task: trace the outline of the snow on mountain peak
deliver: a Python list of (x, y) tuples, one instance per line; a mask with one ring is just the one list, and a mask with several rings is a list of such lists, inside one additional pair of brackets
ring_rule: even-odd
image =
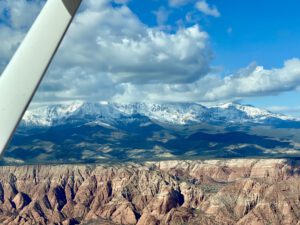
[(49, 126), (61, 124), (74, 121), (82, 120), (104, 122), (110, 124), (119, 122), (121, 119), (133, 117), (138, 114), (160, 122), (175, 124), (181, 124), (181, 125), (194, 123), (209, 122), (238, 123), (252, 122), (257, 123), (261, 123), (266, 120), (272, 118), (283, 120), (295, 120), (293, 118), (279, 114), (275, 114), (263, 109), (260, 109), (253, 106), (243, 105), (232, 103), (221, 104), (221, 105), (207, 107), (196, 103), (169, 103), (165, 104), (145, 103), (139, 103), (125, 104), (104, 102), (96, 103), (87, 103), (79, 102), (67, 104), (51, 105), (28, 110), (24, 115), (22, 123), (29, 126), (31, 125), (38, 126)]
[(267, 110), (255, 107), (251, 105), (243, 105), (235, 103), (225, 103), (211, 108), (219, 108), (225, 110), (223, 111), (231, 112), (232, 114), (237, 111), (239, 111), (243, 113), (249, 118), (255, 119), (262, 120), (269, 118), (277, 118), (283, 120), (294, 120), (296, 119), (288, 116), (286, 116), (281, 114), (273, 113)]

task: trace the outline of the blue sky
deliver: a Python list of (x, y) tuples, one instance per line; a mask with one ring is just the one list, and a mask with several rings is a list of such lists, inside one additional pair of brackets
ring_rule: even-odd
[[(287, 59), (299, 57), (300, 51), (300, 31), (299, 27), (300, 21), (299, 12), (300, 6), (300, 2), (296, 0), (281, 1), (259, 0), (246, 0), (242, 1), (228, 0), (212, 0), (206, 2), (212, 5), (216, 6), (221, 15), (217, 18), (198, 14), (198, 22), (210, 36), (210, 40), (214, 53), (214, 59), (212, 64), (218, 67), (222, 66), (224, 74), (233, 73), (237, 70), (248, 65), (250, 62), (254, 62), (267, 68), (282, 67), (283, 62)], [(194, 7), (195, 2), (191, 1), (190, 4), (182, 5), (178, 7), (169, 7), (168, 1), (147, 1), (146, 7), (142, 7), (138, 1), (132, 1), (129, 5), (136, 14), (140, 17), (142, 21), (150, 26), (157, 26), (157, 22), (153, 11), (157, 11), (158, 8), (163, 7), (170, 14), (165, 24), (177, 25), (177, 21), (183, 19), (190, 10), (197, 13)], [(281, 108), (283, 112), (300, 115), (300, 107), (299, 103), (300, 93), (296, 91), (292, 91), (265, 97), (261, 96), (244, 99), (244, 102), (264, 107), (270, 107), (273, 111), (278, 105), (277, 110)], [(289, 107), (291, 107), (291, 111), (287, 112)]]
[(206, 16), (198, 12), (194, 7), (194, 2), (181, 7), (169, 7), (168, 1), (145, 1), (142, 7), (139, 1), (131, 1), (128, 6), (137, 14), (141, 21), (151, 26), (157, 26), (156, 16), (153, 12), (158, 10), (160, 7), (164, 7), (166, 11), (169, 11), (169, 17), (166, 23), (176, 26), (177, 21), (183, 20), (188, 12), (195, 12), (199, 18), (198, 22), (203, 29), (209, 33), (212, 46), (215, 53), (215, 64), (226, 66), (227, 69), (233, 71), (247, 65), (252, 61), (256, 61), (268, 68), (278, 66), (282, 66), (283, 61), (289, 58), (298, 57), (300, 50), (300, 45), (297, 44), (300, 36), (299, 26), (300, 22), (299, 12), (300, 6), (300, 2), (296, 0), (280, 1), (260, 0), (246, 0), (242, 1), (228, 0), (208, 0), (207, 2), (217, 7), (221, 15), (217, 18)]
[[(207, 104), (216, 104), (220, 102), (237, 101), (300, 117), (299, 93), (300, 87), (300, 44), (299, 16), (300, 2), (295, 0), (282, 1), (260, 0), (245, 0), (241, 1), (227, 0), (146, 0), (142, 1), (110, 0), (97, 1), (85, 0), (37, 95), (35, 102), (81, 100), (104, 101), (182, 101), (203, 102)], [(3, 68), (20, 42), (44, 3), (39, 0), (34, 1), (18, 0), (14, 1), (2, 0), (0, 4), (0, 38), (4, 40), (0, 50), (0, 66)]]

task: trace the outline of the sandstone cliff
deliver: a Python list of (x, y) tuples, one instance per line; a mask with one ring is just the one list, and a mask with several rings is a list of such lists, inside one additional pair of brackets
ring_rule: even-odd
[(220, 224), (228, 225), (232, 224), (247, 225), (280, 224), (293, 225), (300, 224), (300, 166), (298, 161), (276, 160), (212, 160), (208, 161), (178, 161), (150, 162), (142, 164), (104, 165), (77, 165), (0, 167), (0, 224), (7, 224), (112, 224), (122, 224), (126, 225), (135, 224), (141, 225)]

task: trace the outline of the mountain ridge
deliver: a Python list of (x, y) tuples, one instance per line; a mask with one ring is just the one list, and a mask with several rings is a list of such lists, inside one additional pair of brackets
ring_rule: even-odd
[(270, 119), (274, 119), (286, 121), (299, 121), (299, 119), (283, 115), (284, 114), (273, 113), (267, 110), (248, 105), (243, 105), (235, 103), (229, 103), (213, 106), (205, 106), (198, 103), (168, 103), (164, 104), (148, 103), (133, 103), (129, 104), (113, 103), (104, 102), (100, 103), (83, 102), (78, 103), (59, 104), (39, 107), (34, 109), (29, 109), (25, 114), (21, 123), (26, 126), (38, 126), (45, 127), (68, 123), (80, 118), (89, 120), (89, 122), (94, 120), (112, 124), (119, 120), (126, 119), (139, 115), (147, 117), (151, 120), (155, 120), (164, 123), (186, 125), (204, 122), (245, 123), (264, 123)]
[(273, 113), (250, 106), (245, 106), (233, 103), (208, 107), (196, 103), (190, 104), (186, 103), (182, 104), (148, 104), (144, 103), (134, 104), (100, 103), (76, 103), (70, 104), (46, 106), (27, 111), (23, 120), (6, 152), (2, 163), (7, 164), (42, 163), (89, 163), (108, 162), (115, 163), (119, 162), (176, 159), (196, 159), (260, 157), (300, 157), (300, 121), (283, 115)]
[(40, 224), (59, 224), (68, 225), (73, 224), (142, 225), (176, 225), (183, 224), (196, 225), (201, 224), (222, 225), (235, 224), (244, 225), (279, 224), (299, 225), (300, 211), (299, 193), (300, 189), (300, 179), (299, 174), (300, 164), (299, 160), (266, 160), (245, 159), (239, 160), (174, 161), (135, 163), (112, 165), (99, 164), (95, 165), (43, 165), (12, 167), (0, 167), (0, 208), (1, 212), (0, 217), (1, 224), (17, 225)]

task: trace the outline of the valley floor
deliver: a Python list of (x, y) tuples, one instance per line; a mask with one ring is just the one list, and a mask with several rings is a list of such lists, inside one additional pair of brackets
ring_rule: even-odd
[(171, 161), (136, 163), (129, 163), (117, 165), (61, 165), (9, 166), (0, 167), (0, 224), (7, 224), (105, 224), (172, 225), (191, 224), (189, 225), (204, 224), (211, 225), (215, 224), (228, 225), (232, 224), (247, 225), (280, 224), (293, 225), (300, 225), (300, 161), (279, 159), (237, 159), (235, 160)]

